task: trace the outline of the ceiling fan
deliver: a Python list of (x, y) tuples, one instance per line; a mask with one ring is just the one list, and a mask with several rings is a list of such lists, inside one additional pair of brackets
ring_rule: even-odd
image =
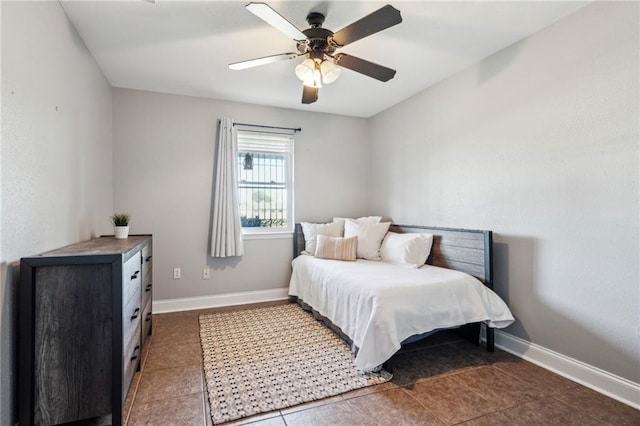
[(391, 6), (387, 5), (334, 33), (322, 27), (325, 17), (322, 13), (310, 12), (306, 19), (311, 28), (300, 30), (265, 3), (248, 3), (246, 9), (285, 34), (293, 38), (296, 43), (298, 52), (283, 53), (230, 64), (229, 67), (234, 70), (240, 70), (284, 60), (302, 57), (308, 58), (295, 67), (295, 73), (303, 82), (302, 104), (314, 103), (318, 98), (318, 90), (323, 83), (328, 84), (336, 80), (341, 72), (340, 66), (384, 82), (394, 77), (396, 71), (360, 58), (342, 53), (335, 53), (337, 49), (402, 22), (400, 11)]

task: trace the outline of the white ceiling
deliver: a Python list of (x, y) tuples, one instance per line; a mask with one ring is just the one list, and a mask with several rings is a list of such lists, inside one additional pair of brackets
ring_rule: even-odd
[[(370, 117), (572, 13), (590, 1), (551, 2), (547, 1), (522, 2), (388, 1), (402, 13), (403, 23), (358, 41), (339, 50), (397, 70), (396, 78), (384, 83), (345, 69), (337, 81), (320, 89), (319, 100), (310, 106), (301, 104), (302, 85), (293, 72), (301, 58), (240, 71), (229, 70), (228, 63), (294, 51), (296, 43), (243, 8), (249, 1), (178, 1), (158, 0), (154, 3), (141, 0), (119, 1), (76, 1), (63, 0), (62, 4), (69, 18), (113, 86), (274, 106), (363, 117)], [(310, 11), (317, 11), (326, 14), (324, 26), (334, 32), (383, 6), (387, 2), (363, 1), (267, 1), (270, 6), (300, 29), (308, 28), (305, 18)]]

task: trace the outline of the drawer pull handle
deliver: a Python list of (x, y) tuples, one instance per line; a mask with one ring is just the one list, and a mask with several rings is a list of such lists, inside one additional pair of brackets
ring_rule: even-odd
[(133, 275), (131, 276), (131, 280), (132, 280), (136, 279), (140, 271), (138, 270), (139, 271), (135, 271)]
[(149, 314), (148, 312), (145, 320), (146, 322), (151, 321), (152, 317), (152, 313), (150, 311)]
[(145, 258), (145, 262), (150, 262), (152, 258), (151, 254), (150, 256), (149, 256)]
[[(136, 360), (138, 357), (137, 353), (136, 355), (134, 355), (130, 358), (132, 362), (133, 361)], [(134, 354), (139, 348), (140, 350), (140, 346), (138, 345), (136, 345), (133, 352)]]
[(152, 287), (152, 283), (151, 283), (147, 285), (145, 291), (146, 292), (147, 292), (151, 291)]
[(132, 317), (131, 315), (131, 320), (135, 320), (137, 318), (140, 311), (140, 308), (136, 308), (134, 311)]

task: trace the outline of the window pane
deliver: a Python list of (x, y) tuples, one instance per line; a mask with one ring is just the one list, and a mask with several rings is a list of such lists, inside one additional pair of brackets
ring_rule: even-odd
[(238, 188), (240, 211), (244, 234), (292, 231), (293, 225), (292, 211), (293, 207), (293, 179), (292, 172), (294, 139), (292, 134), (264, 132), (257, 130), (239, 130), (237, 131), (238, 151)]
[(257, 227), (268, 228), (287, 228), (287, 210), (286, 153), (266, 153), (255, 151), (240, 151), (238, 157), (239, 183), (239, 198), (242, 227), (253, 228)]

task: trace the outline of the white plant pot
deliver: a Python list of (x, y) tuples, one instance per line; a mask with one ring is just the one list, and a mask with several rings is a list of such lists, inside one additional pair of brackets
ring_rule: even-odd
[(114, 229), (115, 238), (118, 239), (127, 239), (128, 237), (129, 230), (129, 226), (115, 226)]

